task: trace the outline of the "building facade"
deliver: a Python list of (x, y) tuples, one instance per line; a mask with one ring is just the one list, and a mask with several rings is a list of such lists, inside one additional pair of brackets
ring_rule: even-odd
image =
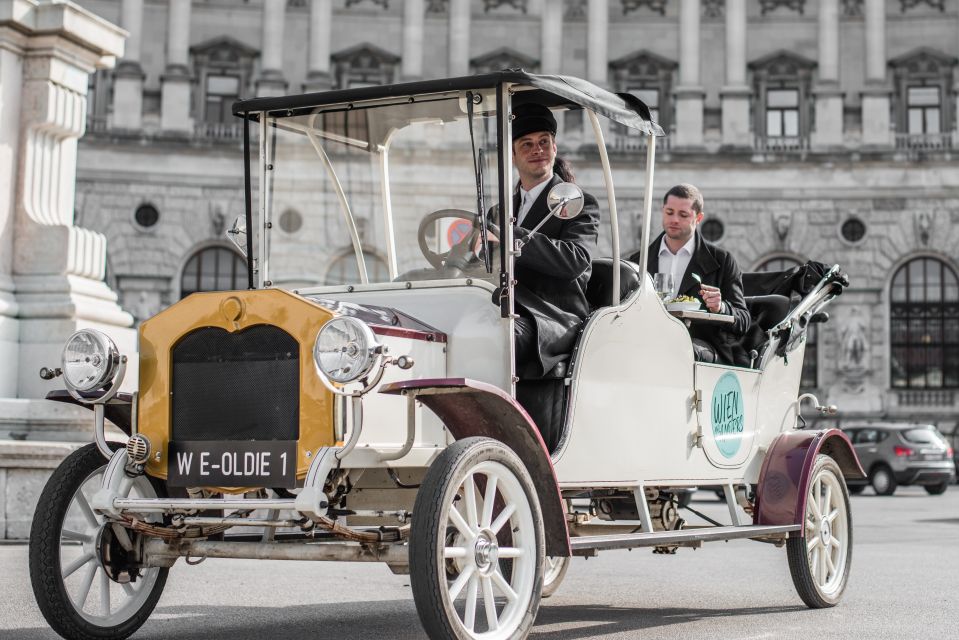
[[(831, 308), (831, 322), (819, 327), (805, 367), (804, 385), (842, 408), (841, 419), (883, 418), (931, 421), (954, 433), (959, 397), (959, 123), (959, 0), (121, 0), (84, 0), (79, 3), (130, 32), (125, 55), (114, 68), (93, 75), (89, 92), (87, 135), (80, 140), (75, 221), (107, 237), (107, 278), (126, 310), (142, 320), (193, 291), (244, 285), (243, 263), (225, 240), (224, 230), (243, 210), (241, 130), (229, 111), (234, 99), (466, 74), (510, 67), (579, 76), (616, 91), (630, 91), (644, 99), (669, 136), (660, 142), (656, 194), (681, 181), (697, 184), (706, 196), (706, 236), (731, 251), (745, 270), (783, 267), (811, 260), (843, 265), (853, 285)], [(613, 127), (608, 133), (626, 250), (638, 243), (643, 140)], [(582, 144), (584, 124), (578, 116), (561, 121), (560, 146), (587, 190), (599, 190), (603, 182), (596, 153)], [(320, 280), (338, 283), (355, 271), (345, 246), (332, 248)], [(294, 233), (302, 212), (289, 210), (278, 221), (283, 230)]]

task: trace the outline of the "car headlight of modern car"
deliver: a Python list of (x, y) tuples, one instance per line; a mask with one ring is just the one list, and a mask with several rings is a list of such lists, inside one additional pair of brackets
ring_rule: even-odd
[(103, 387), (107, 384), (114, 381), (119, 370), (120, 354), (113, 340), (102, 332), (90, 329), (76, 331), (67, 341), (62, 352), (62, 370), (66, 383), (78, 392), (89, 392)]
[(356, 318), (344, 316), (332, 319), (323, 326), (317, 336), (314, 347), (314, 359), (318, 370), (331, 381), (341, 384), (349, 383), (364, 377), (371, 371), (379, 359), (384, 348), (377, 341), (370, 327)]

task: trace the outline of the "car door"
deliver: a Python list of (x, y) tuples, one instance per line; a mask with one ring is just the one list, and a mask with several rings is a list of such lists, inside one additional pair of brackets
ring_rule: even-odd
[(878, 430), (874, 428), (864, 428), (856, 430), (853, 442), (857, 454), (864, 469), (868, 471), (879, 456), (878, 450), (879, 434)]

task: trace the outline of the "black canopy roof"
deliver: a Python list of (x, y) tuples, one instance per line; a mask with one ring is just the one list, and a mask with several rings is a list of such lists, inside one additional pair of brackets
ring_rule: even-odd
[(530, 74), (522, 70), (504, 70), (498, 72), (469, 76), (294, 95), (280, 97), (256, 98), (234, 102), (232, 109), (235, 116), (256, 118), (260, 112), (285, 112), (304, 113), (317, 106), (453, 91), (491, 89), (503, 83), (513, 83), (532, 87), (536, 90), (518, 93), (513, 98), (513, 103), (536, 102), (550, 106), (581, 107), (586, 108), (626, 126), (657, 136), (665, 135), (662, 128), (651, 120), (649, 108), (637, 97), (627, 93), (612, 93), (584, 80), (568, 76)]

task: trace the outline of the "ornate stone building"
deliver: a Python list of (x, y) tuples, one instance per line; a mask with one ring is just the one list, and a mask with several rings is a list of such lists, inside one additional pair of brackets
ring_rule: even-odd
[[(87, 134), (80, 142), (76, 210), (77, 223), (100, 232), (108, 239), (108, 278), (126, 310), (143, 319), (193, 290), (238, 284), (237, 257), (222, 240), (224, 225), (243, 210), (239, 128), (230, 115), (230, 104), (238, 98), (463, 74), (507, 67), (581, 76), (603, 86), (640, 95), (670, 134), (659, 153), (657, 193), (682, 180), (698, 184), (706, 196), (707, 223), (703, 233), (733, 252), (746, 270), (783, 266), (810, 259), (843, 264), (854, 285), (832, 308), (832, 320), (821, 328), (806, 363), (805, 384), (841, 407), (843, 420), (864, 416), (933, 421), (954, 432), (959, 398), (959, 168), (957, 160), (959, 0), (122, 0), (83, 0), (79, 3), (130, 32), (126, 53), (114, 70), (99, 71), (91, 83)], [(641, 198), (641, 140), (616, 130), (609, 132), (626, 232), (635, 244)], [(587, 190), (603, 183), (595, 154), (581, 146), (582, 120), (563, 121), (560, 142)], [(332, 257), (325, 278), (335, 282), (349, 267)], [(280, 224), (295, 230), (299, 213), (292, 210)]]

